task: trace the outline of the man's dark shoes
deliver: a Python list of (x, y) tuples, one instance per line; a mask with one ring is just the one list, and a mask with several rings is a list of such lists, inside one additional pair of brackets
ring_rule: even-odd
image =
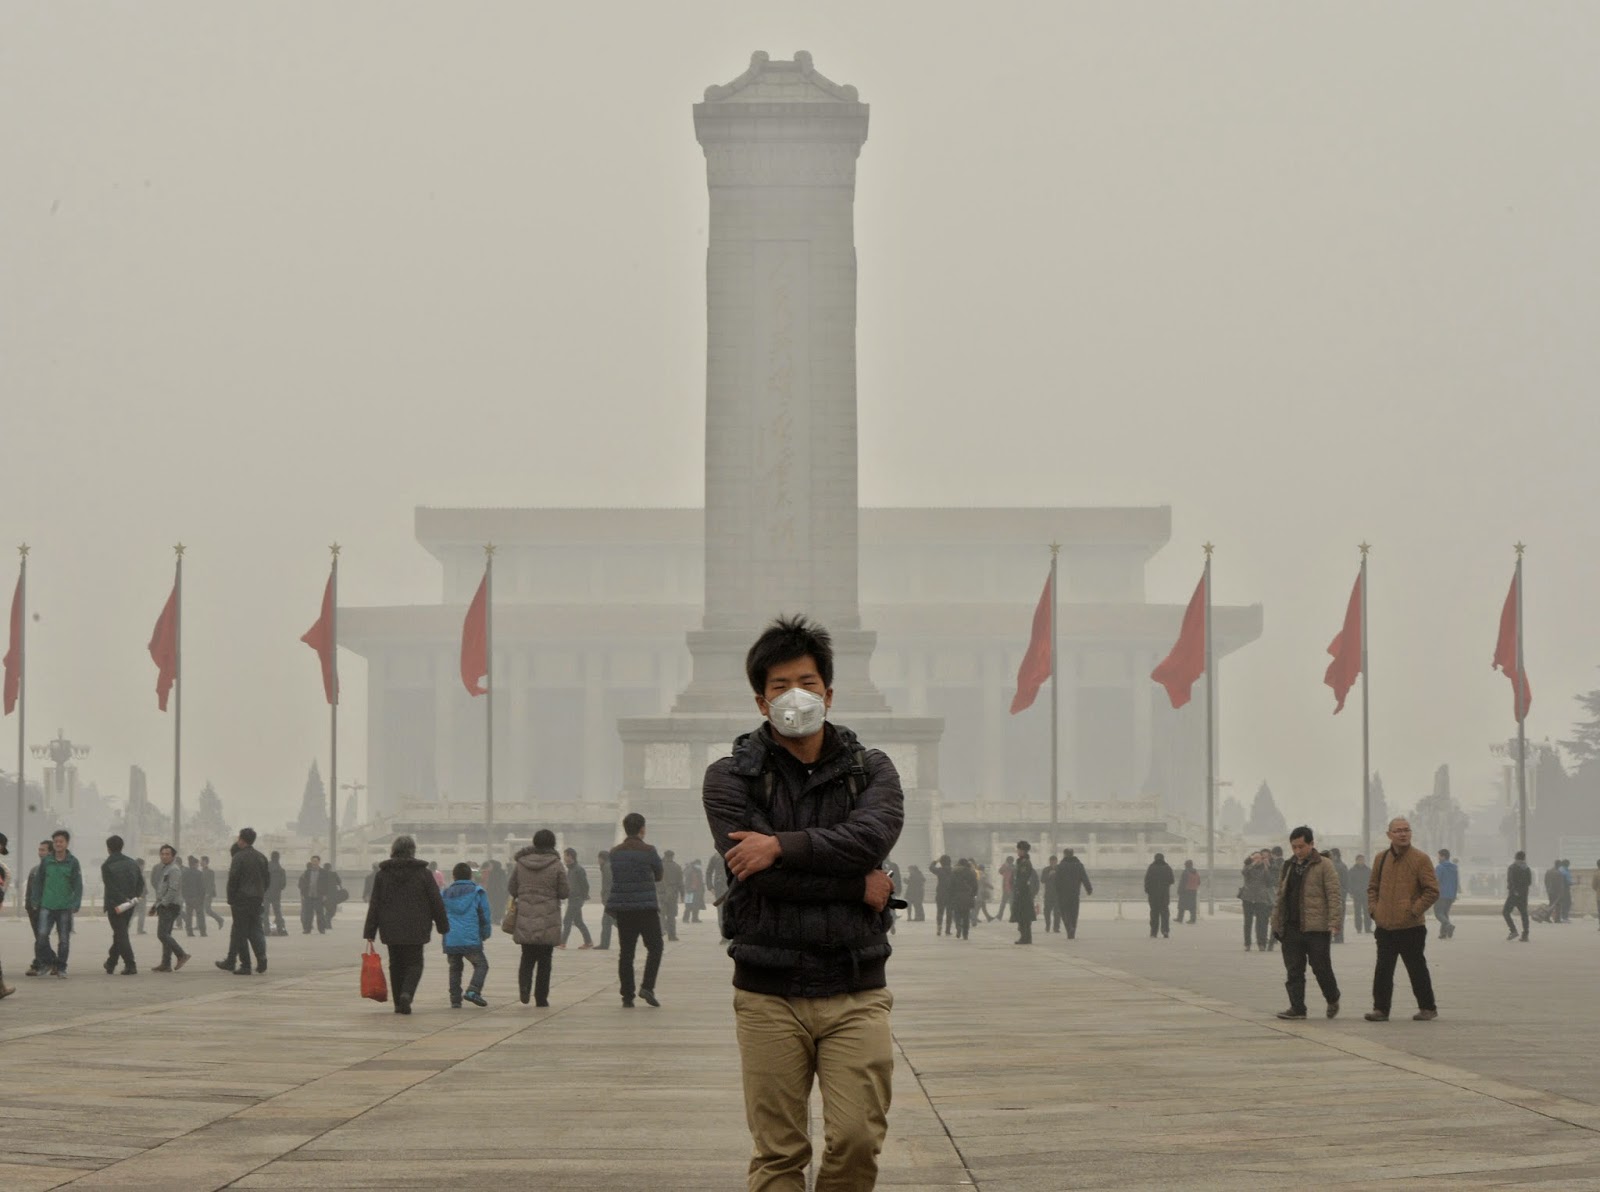
[(1516, 940), (1518, 937), (1518, 933), (1514, 930), (1509, 933), (1507, 937), (1508, 941)]
[(629, 996), (624, 996), (622, 999), (622, 1008), (634, 1008), (635, 1003), (633, 997)]
[(1330, 1019), (1337, 1017), (1340, 1010), (1340, 1002), (1336, 1000), (1328, 1002), (1326, 1012), (1326, 1016)]
[(1389, 1018), (1388, 1013), (1376, 1010), (1367, 1012), (1364, 1016), (1365, 1020), (1371, 1022), (1387, 1022)]
[(1422, 1009), (1412, 1016), (1414, 1021), (1430, 1021), (1434, 1020), (1438, 1017), (1438, 1013), (1436, 1009)]
[(166, 964), (155, 966), (150, 971), (155, 972), (168, 973), (174, 971), (172, 967)]
[(1277, 1012), (1276, 1018), (1288, 1020), (1304, 1019), (1308, 1017), (1306, 1010), (1298, 1010), (1291, 1009), (1283, 1011)]
[(180, 969), (191, 959), (190, 954), (182, 954), (174, 961), (173, 971)]
[(221, 970), (230, 972), (234, 971), (234, 966), (226, 960), (220, 960), (215, 962), (215, 966)]
[(468, 989), (463, 996), (465, 1000), (481, 1008), (487, 1007), (488, 1003), (481, 993), (477, 991)]
[(108, 976), (114, 973), (116, 966), (116, 962), (112, 959), (108, 959), (104, 964), (104, 969)]
[(550, 1003), (546, 1000), (540, 1000), (535, 1003), (535, 1008), (549, 1008)]
[(407, 1015), (411, 1014), (411, 996), (402, 993), (395, 996), (395, 1008), (397, 1013)]
[(121, 976), (122, 975), (137, 975), (138, 971), (136, 967), (131, 966), (123, 969)]
[(258, 974), (264, 975), (267, 971), (267, 962), (263, 960), (258, 963), (257, 968)]
[(653, 990), (647, 990), (641, 989), (638, 996), (647, 1003), (651, 1007), (659, 1008), (660, 1003), (655, 996)]
[(241, 968), (236, 970), (235, 971), (236, 975), (247, 976), (253, 975), (251, 969), (247, 968)]

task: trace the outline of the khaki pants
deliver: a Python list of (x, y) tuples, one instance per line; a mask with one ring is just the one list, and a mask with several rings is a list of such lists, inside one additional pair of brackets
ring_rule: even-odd
[(889, 1020), (894, 998), (886, 988), (820, 998), (788, 998), (735, 990), (734, 1001), (747, 1119), (753, 1143), (748, 1182), (750, 1192), (803, 1192), (812, 1150), (808, 1132), (808, 1104), (814, 1075), (820, 1085), (823, 1101), (825, 1147), (814, 1192), (850, 1192), (874, 1189), (890, 1103), (894, 1053)]

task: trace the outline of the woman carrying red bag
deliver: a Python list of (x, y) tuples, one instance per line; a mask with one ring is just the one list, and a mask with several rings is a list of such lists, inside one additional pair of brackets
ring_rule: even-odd
[(425, 863), (415, 858), (416, 844), (410, 835), (401, 835), (392, 843), (390, 859), (380, 863), (368, 908), (363, 936), (369, 942), (380, 936), (388, 952), (389, 982), (392, 988), (396, 1014), (408, 1014), (423, 970), (423, 950), (431, 938), (430, 927), (436, 927), (442, 936), (450, 929), (440, 891)]

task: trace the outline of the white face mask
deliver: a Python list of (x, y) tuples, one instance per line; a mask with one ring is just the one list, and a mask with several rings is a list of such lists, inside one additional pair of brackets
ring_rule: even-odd
[(808, 737), (820, 730), (825, 720), (826, 706), (823, 698), (808, 690), (799, 687), (789, 689), (776, 698), (768, 701), (768, 720), (775, 731), (786, 738), (797, 739)]

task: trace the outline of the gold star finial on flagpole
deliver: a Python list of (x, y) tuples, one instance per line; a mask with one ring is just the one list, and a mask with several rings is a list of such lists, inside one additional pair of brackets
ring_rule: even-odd
[(336, 558), (340, 555), (342, 549), (340, 544), (336, 541), (329, 546), (331, 555)]
[(1061, 543), (1053, 541), (1050, 545), (1050, 550), (1053, 557), (1058, 556), (1062, 548)]
[(1365, 541), (1363, 541), (1358, 548), (1362, 556), (1364, 557), (1368, 555), (1371, 549), (1370, 544)]
[(184, 544), (181, 541), (174, 546), (175, 555), (180, 558), (185, 554), (186, 548)]
[(21, 543), (18, 548), (19, 555), (23, 558), (26, 559), (30, 552), (30, 548), (27, 543)]
[(1519, 559), (1522, 557), (1526, 549), (1525, 544), (1520, 541), (1513, 545), (1515, 552)]
[(491, 542), (487, 542), (484, 547), (485, 556), (492, 556), (496, 553), (497, 547)]
[(1208, 541), (1203, 544), (1202, 549), (1206, 557), (1209, 559), (1212, 555), (1215, 549), (1214, 544)]

